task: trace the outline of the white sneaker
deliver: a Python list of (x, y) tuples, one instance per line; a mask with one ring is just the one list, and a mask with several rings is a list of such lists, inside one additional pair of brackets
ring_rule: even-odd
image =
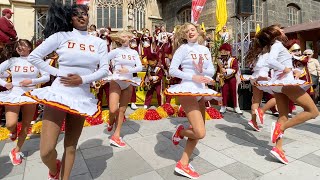
[(220, 113), (225, 113), (226, 111), (226, 106), (221, 106), (220, 111)]
[(239, 109), (241, 108), (238, 107), (234, 108), (234, 111), (239, 114), (240, 114), (244, 113)]
[(291, 118), (292, 118), (292, 113), (288, 113), (288, 117)]
[(138, 109), (138, 108), (135, 103), (131, 103), (131, 109), (135, 110)]
[(144, 109), (148, 109), (148, 106), (146, 105), (144, 105)]

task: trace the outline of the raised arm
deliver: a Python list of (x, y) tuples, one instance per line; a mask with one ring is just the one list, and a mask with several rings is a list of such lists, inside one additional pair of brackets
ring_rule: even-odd
[(284, 46), (280, 43), (274, 43), (271, 47), (271, 48), (268, 59), (267, 59), (266, 63), (267, 63), (269, 67), (275, 70), (282, 70), (282, 71), (286, 68), (285, 65), (282, 64), (277, 60), (280, 52), (282, 48), (281, 46)]
[[(8, 59), (10, 60), (7, 60), (0, 64), (0, 73), (4, 73), (6, 70), (10, 68), (12, 61), (12, 59)], [(7, 83), (7, 82), (0, 78), (0, 85), (4, 87)]]
[(28, 58), (28, 61), (40, 70), (45, 71), (52, 75), (57, 76), (67, 76), (67, 74), (66, 73), (62, 73), (59, 69), (56, 68), (51, 66), (43, 60), (45, 56), (58, 49), (61, 43), (62, 39), (62, 37), (60, 37), (59, 33), (55, 33), (49, 37), (35, 49), (32, 51)]
[(208, 49), (205, 55), (204, 60), (207, 62), (203, 65), (205, 65), (205, 67), (203, 67), (203, 74), (206, 76), (213, 77), (215, 73), (215, 69), (213, 65), (212, 58), (211, 54), (209, 50)]
[(174, 54), (169, 70), (170, 77), (171, 76), (176, 77), (181, 79), (192, 80), (193, 75), (192, 74), (181, 71), (179, 68), (182, 62), (185, 57), (186, 53), (182, 45), (181, 47), (177, 49), (177, 50)]

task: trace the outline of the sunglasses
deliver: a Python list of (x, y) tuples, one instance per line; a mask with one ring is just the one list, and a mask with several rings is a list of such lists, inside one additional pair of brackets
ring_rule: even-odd
[(77, 17), (84, 16), (88, 16), (88, 13), (86, 12), (75, 11), (73, 12), (72, 13), (73, 16), (79, 16)]
[(292, 52), (298, 52), (302, 50), (300, 49), (294, 49), (296, 50), (292, 50)]
[(309, 56), (313, 54), (304, 54), (305, 56)]

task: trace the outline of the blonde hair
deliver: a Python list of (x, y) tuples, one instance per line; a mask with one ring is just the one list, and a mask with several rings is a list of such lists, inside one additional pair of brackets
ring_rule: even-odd
[(128, 31), (120, 31), (116, 33), (110, 35), (111, 40), (117, 44), (118, 45), (120, 45), (125, 41), (120, 37), (124, 36), (128, 36), (129, 38), (133, 38), (134, 36), (134, 34)]
[(188, 39), (186, 34), (188, 31), (188, 26), (191, 25), (195, 27), (196, 27), (198, 33), (200, 38), (200, 33), (201, 31), (199, 26), (195, 24), (187, 22), (182, 25), (180, 25), (176, 26), (176, 31), (174, 35), (173, 46), (173, 54), (182, 44), (186, 44), (188, 42), (187, 39)]

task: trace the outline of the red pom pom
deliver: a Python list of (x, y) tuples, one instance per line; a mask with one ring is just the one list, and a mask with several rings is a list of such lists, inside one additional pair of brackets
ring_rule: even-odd
[(20, 123), (17, 123), (17, 134), (19, 135), (21, 131), (22, 127), (22, 123), (18, 122)]
[(175, 111), (174, 113), (174, 108), (172, 107), (170, 103), (165, 103), (167, 104), (162, 105), (163, 109), (166, 111), (169, 116), (170, 116), (174, 115)]
[(60, 130), (63, 131), (65, 131), (65, 119), (63, 122)]
[(210, 118), (215, 119), (222, 119), (223, 117), (221, 113), (219, 111), (212, 107), (209, 108), (208, 109), (207, 107), (206, 112), (209, 114)]
[(86, 120), (91, 126), (98, 125), (103, 123), (102, 117), (100, 114), (99, 116), (95, 118), (89, 117), (86, 118)]
[(144, 117), (145, 120), (160, 120), (161, 118), (157, 111), (154, 109), (151, 109), (147, 110), (147, 111)]
[(186, 114), (182, 106), (180, 106), (178, 112), (178, 117), (186, 117)]

